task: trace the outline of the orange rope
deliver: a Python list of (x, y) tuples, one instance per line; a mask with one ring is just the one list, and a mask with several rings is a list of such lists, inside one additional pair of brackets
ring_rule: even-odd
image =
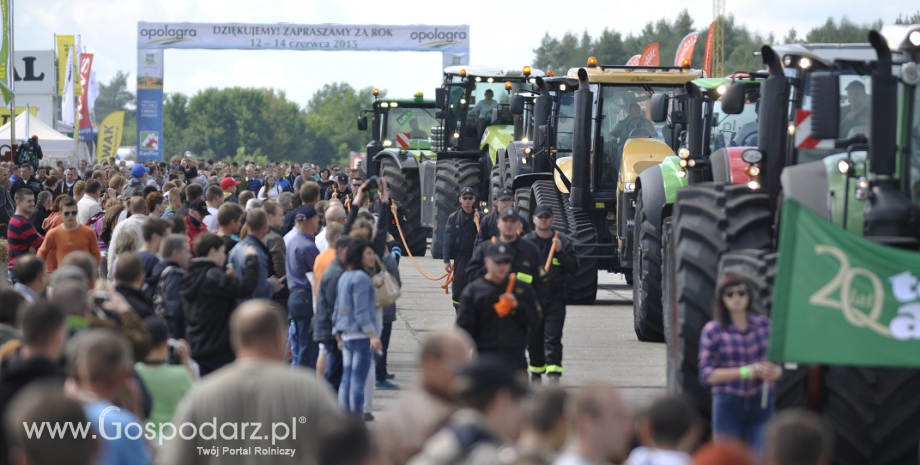
[(446, 286), (453, 281), (453, 273), (454, 269), (452, 265), (450, 271), (439, 277), (433, 277), (427, 274), (420, 266), (414, 257), (405, 239), (397, 214), (397, 207), (395, 204), (391, 204), (391, 210), (395, 218), (397, 218), (396, 225), (403, 244), (406, 246), (406, 250), (412, 262), (421, 274), (426, 278), (433, 281), (438, 281), (447, 278), (447, 282), (441, 286), (447, 294)]

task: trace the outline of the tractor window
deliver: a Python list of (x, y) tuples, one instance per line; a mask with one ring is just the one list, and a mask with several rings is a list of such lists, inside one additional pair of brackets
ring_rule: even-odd
[(659, 92), (664, 92), (674, 95), (682, 91), (680, 86), (665, 87), (661, 86), (620, 86), (609, 85), (601, 87), (601, 114), (597, 123), (599, 127), (598, 135), (603, 142), (601, 150), (602, 156), (597, 167), (601, 171), (596, 178), (596, 189), (615, 189), (622, 151), (627, 141), (636, 138), (652, 138), (664, 141), (664, 123), (655, 124), (651, 121), (648, 105), (652, 95)]
[(505, 87), (506, 79), (499, 77), (491, 78), (479, 77), (474, 79), (480, 79), (475, 85), (470, 96), (466, 116), (466, 124), (464, 130), (464, 137), (475, 139), (476, 147), (486, 127), (491, 125), (492, 111), (498, 108), (502, 113), (502, 120), (513, 125), (513, 119), (509, 108), (511, 96), (523, 90), (533, 90), (533, 85), (521, 79), (512, 82), (512, 88), (509, 92)]
[(570, 152), (572, 149), (575, 119), (574, 118), (574, 93), (568, 92), (562, 94), (558, 102), (558, 123), (556, 135), (556, 149), (562, 152)]
[(407, 147), (409, 139), (414, 139), (429, 140), (431, 133), (431, 129), (438, 126), (438, 122), (434, 115), (436, 110), (432, 108), (413, 108), (397, 107), (389, 109), (386, 120), (386, 127), (384, 132), (386, 140), (390, 140), (395, 147)]
[[(871, 77), (858, 75), (851, 70), (840, 70), (839, 84), (840, 94), (840, 126), (839, 139), (845, 139), (861, 134), (868, 136), (869, 132), (871, 111)], [(834, 146), (833, 141), (813, 140), (807, 130), (810, 126), (810, 120), (808, 116), (812, 107), (810, 96), (810, 73), (805, 76), (805, 87), (803, 91), (803, 101), (801, 117), (796, 117), (797, 129), (806, 124), (802, 132), (796, 131), (794, 142), (799, 163), (814, 161), (839, 152)]]
[(759, 127), (758, 119), (758, 112), (759, 108), (757, 102), (747, 100), (742, 114), (732, 115), (725, 114), (721, 109), (721, 100), (713, 103), (712, 125), (710, 137), (710, 153), (725, 147), (757, 147)]
[(915, 87), (910, 89), (901, 86), (901, 92), (910, 91), (913, 95), (912, 102), (912, 106), (906, 114), (910, 115), (909, 138), (908, 143), (911, 149), (910, 156), (910, 181), (911, 193), (915, 204), (920, 204), (920, 94)]

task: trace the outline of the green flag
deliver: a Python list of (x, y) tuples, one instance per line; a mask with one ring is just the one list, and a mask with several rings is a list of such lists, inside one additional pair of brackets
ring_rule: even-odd
[(768, 355), (770, 361), (821, 364), (896, 367), (920, 367), (920, 253), (884, 246), (844, 230), (828, 221), (791, 199), (784, 200), (772, 311), (772, 324)]
[(13, 99), (14, 95), (9, 86), (12, 80), (13, 73), (10, 69), (10, 29), (9, 0), (0, 0), (0, 15), (2, 15), (2, 32), (0, 48), (0, 93), (7, 104)]

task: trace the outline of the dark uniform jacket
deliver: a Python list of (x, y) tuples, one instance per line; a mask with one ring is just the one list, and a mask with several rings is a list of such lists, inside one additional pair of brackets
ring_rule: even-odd
[(344, 204), (346, 196), (353, 200), (354, 199), (354, 195), (350, 186), (346, 186), (344, 191), (339, 190), (337, 184), (333, 184), (333, 185), (326, 189), (323, 199), (328, 200), (335, 198), (339, 200)]
[(503, 318), (498, 316), (494, 308), (500, 297), (506, 291), (508, 279), (499, 285), (480, 277), (467, 285), (461, 296), (456, 325), (468, 332), (476, 344), (479, 353), (491, 353), (505, 357), (522, 367), (526, 366), (524, 354), (529, 341), (529, 332), (539, 321), (539, 312), (535, 293), (531, 286), (519, 279), (515, 283), (513, 292), (518, 302), (511, 314)]
[(444, 234), (443, 257), (444, 262), (448, 262), (452, 260), (456, 260), (462, 257), (468, 257), (472, 255), (474, 248), (477, 232), (476, 226), (474, 220), (475, 216), (475, 212), (466, 215), (461, 208), (450, 215), (447, 222)]
[[(493, 211), (481, 218), (480, 225), (480, 230), (476, 238), (476, 245), (482, 242), (490, 241), (492, 237), (500, 236), (500, 232), (498, 228), (498, 223), (500, 212), (496, 211)], [(532, 230), (529, 220), (520, 214), (518, 213), (522, 226), (521, 234), (522, 236), (528, 233)]]
[[(517, 280), (532, 286), (541, 301), (545, 299), (545, 287), (541, 278), (540, 270), (543, 264), (539, 250), (532, 242), (519, 238), (513, 242), (505, 244), (511, 249), (510, 251), (514, 258), (512, 263), (511, 272), (517, 273)], [(484, 263), (484, 247), (477, 246), (466, 268), (466, 280), (470, 283), (486, 274), (486, 269)]]
[[(559, 238), (563, 245), (561, 250), (554, 251), (554, 257), (550, 266), (543, 278), (549, 296), (560, 295), (567, 295), (568, 281), (578, 270), (578, 263), (577, 256), (572, 243), (565, 235), (560, 234)], [(541, 259), (540, 267), (544, 266), (550, 249), (552, 245), (552, 238), (542, 239), (533, 230), (522, 238), (532, 243), (538, 248)]]

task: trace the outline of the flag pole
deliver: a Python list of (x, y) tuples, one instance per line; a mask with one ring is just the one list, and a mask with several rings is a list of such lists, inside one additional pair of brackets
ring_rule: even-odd
[(9, 88), (14, 93), (10, 103), (11, 127), (11, 133), (10, 145), (11, 157), (15, 162), (15, 153), (13, 153), (13, 149), (15, 138), (15, 91), (14, 87), (15, 75), (15, 63), (14, 40), (14, 18), (13, 11), (14, 0), (9, 0), (9, 29), (10, 55), (10, 59), (9, 64), (12, 65), (8, 71), (8, 76)]
[[(73, 132), (75, 152), (74, 153), (74, 166), (77, 166), (80, 159), (79, 148), (79, 136), (78, 132), (79, 128), (79, 122), (80, 116), (78, 112), (77, 98), (74, 98), (72, 102), (74, 110)], [(77, 73), (80, 69), (80, 55), (81, 51), (78, 46), (73, 54), (73, 58), (77, 61)], [(79, 81), (78, 77), (75, 72), (73, 78), (74, 76), (73, 84), (77, 84)], [(77, 36), (76, 43), (82, 45), (79, 33)], [(73, 67), (72, 62), (67, 65)]]

